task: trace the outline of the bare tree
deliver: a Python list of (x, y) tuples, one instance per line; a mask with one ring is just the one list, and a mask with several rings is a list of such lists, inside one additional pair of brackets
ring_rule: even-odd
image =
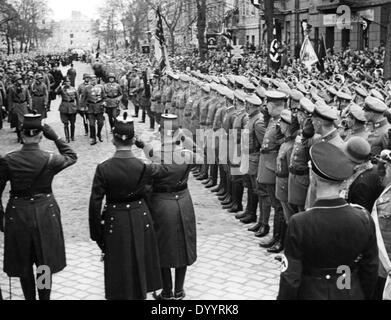
[(182, 16), (184, 12), (184, 0), (166, 0), (162, 1), (146, 0), (148, 4), (153, 10), (157, 11), (160, 6), (160, 12), (164, 23), (169, 33), (170, 37), (170, 42), (171, 54), (175, 55), (175, 32), (177, 31), (178, 23)]
[(197, 10), (197, 22), (198, 36), (199, 52), (201, 60), (204, 61), (205, 59), (208, 48), (205, 40), (206, 22), (207, 0), (196, 0)]

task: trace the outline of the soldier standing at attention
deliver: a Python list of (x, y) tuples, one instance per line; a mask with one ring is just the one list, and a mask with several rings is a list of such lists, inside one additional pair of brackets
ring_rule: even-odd
[(119, 106), (122, 95), (123, 94), (121, 86), (116, 82), (116, 77), (114, 73), (110, 73), (108, 76), (109, 83), (105, 84), (104, 86), (106, 97), (105, 101), (106, 103), (105, 109), (108, 116), (110, 126), (111, 130), (113, 129), (115, 120), (116, 118), (119, 114)]
[[(308, 163), (310, 159), (309, 152), (311, 146), (309, 141), (313, 136), (313, 131), (308, 133), (305, 129), (306, 123), (311, 121), (312, 115), (315, 109), (315, 105), (307, 98), (303, 97), (299, 101), (299, 105), (293, 108), (292, 109), (292, 122), (296, 122), (300, 129), (295, 141), (290, 160), (288, 190), (288, 203), (295, 208), (295, 213), (301, 212), (305, 210), (305, 206), (308, 190), (310, 183)], [(294, 95), (294, 90), (291, 91)]]
[(101, 143), (103, 141), (101, 134), (105, 121), (104, 114), (104, 100), (106, 96), (104, 88), (102, 85), (97, 84), (97, 77), (93, 74), (90, 79), (91, 81), (89, 85), (85, 89), (82, 95), (82, 99), (81, 104), (87, 106), (88, 119), (90, 127), (90, 131), (91, 145), (97, 145), (97, 137)]
[(88, 122), (88, 118), (87, 109), (88, 109), (85, 103), (82, 103), (82, 96), (84, 91), (88, 85), (90, 80), (90, 76), (88, 74), (84, 74), (83, 77), (83, 83), (79, 85), (79, 86), (77, 90), (79, 104), (78, 107), (78, 112), (82, 118), (85, 131), (85, 135), (87, 136), (89, 131)]
[[(271, 204), (275, 211), (274, 220), (273, 238), (269, 241), (262, 240), (260, 244), (261, 247), (266, 249), (270, 252), (282, 247), (281, 240), (282, 233), (284, 234), (286, 225), (283, 212), (283, 208), (280, 201), (276, 199), (276, 186), (277, 158), (280, 147), (283, 142), (284, 136), (279, 132), (277, 124), (282, 112), (285, 108), (287, 103), (287, 94), (277, 91), (266, 91), (267, 103), (267, 111), (271, 118), (266, 129), (263, 142), (261, 148), (261, 152), (260, 161), (258, 169), (258, 178), (257, 180), (260, 185), (260, 188), (264, 188), (270, 198)], [(267, 216), (263, 217), (264, 225), (269, 226), (270, 212), (266, 212)]]
[[(113, 130), (113, 143), (116, 148), (116, 152), (112, 158), (99, 165), (96, 170), (90, 199), (89, 218), (91, 239), (96, 242), (104, 254), (105, 274), (105, 286), (106, 300), (145, 300), (147, 293), (158, 290), (162, 287), (161, 282), (158, 246), (150, 212), (146, 203), (147, 186), (150, 182), (152, 170), (133, 154), (132, 150), (135, 134), (133, 120), (127, 117), (127, 113), (124, 113), (123, 118), (117, 118)], [(106, 203), (102, 213), (102, 201), (106, 196)]]
[(140, 115), (139, 114), (140, 107), (138, 99), (138, 95), (141, 85), (141, 81), (135, 69), (134, 69), (128, 74), (127, 92), (129, 99), (132, 103), (134, 107), (135, 112), (136, 113), (132, 116), (136, 118)]
[(369, 133), (366, 128), (366, 122), (365, 113), (362, 108), (358, 104), (352, 103), (345, 109), (346, 111), (344, 114), (343, 119), (341, 123), (344, 129), (345, 133), (345, 141), (348, 141), (352, 137), (361, 137), (367, 140), (369, 135)]
[[(4, 270), (9, 277), (16, 277), (20, 278), (22, 289), (26, 300), (36, 300), (36, 288), (33, 271), (33, 265), (49, 267), (50, 276), (63, 270), (66, 264), (64, 240), (59, 208), (53, 194), (51, 185), (55, 175), (76, 163), (77, 159), (76, 153), (47, 125), (41, 127), (41, 115), (25, 115), (21, 134), (24, 144), (21, 150), (7, 155), (0, 161), (0, 199), (7, 182), (10, 181), (11, 189), (9, 202), (4, 216), (3, 206), (0, 201), (0, 214), (5, 220)], [(61, 155), (58, 155), (43, 151), (38, 147), (43, 135), (49, 140), (54, 141)], [(45, 289), (38, 288), (39, 300), (50, 300), (51, 284), (51, 279), (49, 283), (45, 283)], [(0, 221), (1, 227), (4, 222)]]
[[(317, 200), (313, 207), (307, 211), (293, 216), (290, 221), (286, 237), (285, 255), (287, 259), (287, 270), (281, 274), (280, 285), (278, 300), (357, 300), (372, 299), (377, 279), (379, 267), (375, 227), (373, 220), (364, 208), (350, 205), (345, 200), (340, 198), (340, 190), (342, 183), (353, 175), (353, 165), (339, 148), (326, 142), (321, 142), (311, 148), (312, 171), (316, 186)], [(342, 265), (349, 268), (341, 271), (350, 275), (350, 288), (345, 288), (339, 279), (343, 276), (340, 269)]]

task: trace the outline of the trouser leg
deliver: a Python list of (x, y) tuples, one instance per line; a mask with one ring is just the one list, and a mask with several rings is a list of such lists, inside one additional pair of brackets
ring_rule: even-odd
[(76, 118), (76, 114), (72, 114), (74, 115), (71, 115), (70, 120), (70, 136), (72, 141), (76, 140), (75, 139), (75, 128)]
[(36, 300), (36, 287), (34, 275), (33, 271), (33, 267), (31, 267), (31, 270), (29, 270), (28, 274), (20, 279), (20, 281), (22, 289), (25, 299), (30, 301), (32, 300)]
[(175, 274), (175, 293), (180, 293), (184, 291), (184, 285), (186, 276), (187, 268), (188, 267), (185, 267), (181, 268), (177, 268)]
[(105, 123), (105, 119), (103, 113), (97, 115), (97, 123), (98, 127), (97, 132), (97, 136), (100, 141), (103, 142), (101, 133)]
[(162, 268), (161, 271), (163, 286), (163, 290), (162, 294), (164, 295), (168, 295), (172, 293), (173, 289), (172, 277), (171, 273), (171, 269), (167, 268)]

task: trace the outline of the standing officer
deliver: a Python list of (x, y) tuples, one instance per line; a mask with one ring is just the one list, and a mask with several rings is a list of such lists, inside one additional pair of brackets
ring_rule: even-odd
[(109, 83), (105, 84), (104, 86), (106, 97), (105, 101), (106, 103), (105, 109), (108, 116), (109, 122), (111, 129), (112, 130), (114, 126), (114, 122), (116, 118), (119, 114), (119, 106), (123, 93), (121, 86), (117, 83), (116, 82), (116, 77), (114, 73), (110, 73), (108, 76)]
[[(253, 94), (246, 97), (246, 109), (248, 116), (248, 122), (245, 129), (247, 128), (249, 141), (248, 140), (249, 167), (246, 174), (252, 187), (248, 186), (248, 193), (247, 208), (244, 213), (236, 216), (244, 224), (255, 222), (257, 218), (258, 199), (257, 190), (258, 189), (256, 181), (257, 179), (258, 167), (260, 156), (260, 152), (261, 144), (263, 140), (265, 132), (265, 127), (262, 116), (260, 112), (260, 109), (263, 103), (257, 95)], [(249, 231), (258, 231), (262, 226), (262, 222), (260, 218), (257, 226)]]
[[(286, 94), (278, 91), (266, 91), (267, 103), (267, 111), (271, 118), (267, 127), (261, 149), (260, 163), (259, 163), (257, 180), (260, 185), (267, 193), (270, 199), (271, 204), (275, 211), (273, 237), (270, 241), (261, 241), (260, 246), (269, 250), (275, 250), (275, 248), (281, 248), (281, 236), (284, 232), (285, 226), (286, 226), (281, 202), (276, 199), (276, 184), (277, 158), (279, 150), (284, 138), (284, 136), (279, 132), (277, 124), (283, 110), (285, 109), (288, 98)], [(269, 226), (270, 212), (264, 212), (268, 215), (262, 218), (265, 226)]]
[(307, 131), (304, 130), (306, 123), (310, 121), (313, 113), (315, 109), (315, 105), (307, 98), (302, 97), (297, 108), (292, 109), (292, 121), (297, 123), (300, 129), (299, 133), (296, 138), (293, 149), (290, 161), (288, 191), (288, 202), (290, 205), (295, 207), (295, 213), (305, 211), (305, 206), (308, 190), (310, 183), (308, 163), (310, 159), (309, 152), (311, 146), (310, 144), (310, 140), (313, 136), (313, 132), (308, 135)]
[(56, 92), (61, 95), (62, 100), (59, 108), (61, 121), (64, 125), (64, 131), (67, 143), (70, 143), (70, 141), (75, 141), (75, 127), (77, 111), (77, 106), (79, 105), (78, 96), (77, 92), (75, 88), (71, 86), (71, 82), (69, 78), (65, 78), (64, 85), (59, 87)]
[(138, 95), (141, 85), (141, 80), (137, 73), (135, 69), (134, 69), (129, 73), (128, 77), (127, 82), (128, 87), (127, 88), (127, 92), (129, 99), (132, 103), (134, 107), (136, 113), (132, 116), (136, 118), (139, 116), (139, 111), (140, 107), (138, 99)]
[(15, 127), (18, 138), (18, 142), (22, 142), (20, 133), (22, 124), (24, 120), (24, 115), (28, 113), (29, 109), (32, 105), (32, 101), (30, 93), (28, 87), (23, 84), (23, 80), (20, 75), (16, 75), (14, 81), (14, 85), (9, 89), (8, 96), (8, 102), (9, 104), (8, 109), (10, 113), (11, 121), (11, 127)]
[[(16, 277), (20, 278), (23, 291), (26, 300), (36, 300), (36, 290), (33, 269), (34, 263), (37, 267), (44, 266), (49, 267), (50, 276), (63, 270), (66, 265), (63, 231), (61, 226), (60, 211), (53, 194), (51, 185), (55, 175), (76, 163), (78, 155), (48, 126), (41, 127), (41, 115), (25, 115), (22, 130), (22, 137), (24, 144), (21, 150), (6, 155), (0, 163), (0, 199), (7, 182), (10, 181), (11, 189), (9, 202), (5, 214), (5, 231), (4, 270), (9, 277)], [(42, 151), (39, 146), (43, 135), (49, 140), (54, 141), (61, 155)], [(51, 281), (45, 289), (38, 288), (39, 300), (50, 300)], [(0, 213), (4, 210), (0, 201)]]
[(78, 107), (78, 112), (82, 118), (85, 131), (85, 135), (87, 136), (89, 131), (88, 124), (88, 116), (87, 111), (88, 109), (84, 101), (82, 104), (82, 96), (84, 91), (88, 85), (90, 80), (90, 76), (88, 74), (84, 74), (83, 77), (83, 83), (79, 85), (78, 89), (77, 90), (79, 104)]
[(29, 88), (32, 99), (32, 110), (33, 110), (38, 113), (41, 114), (43, 119), (47, 118), (47, 109), (49, 97), (49, 90), (44, 82), (44, 78), (42, 74), (38, 72), (35, 76), (35, 81), (33, 81)]
[[(96, 242), (104, 254), (105, 272), (105, 284), (106, 300), (141, 300), (146, 299), (146, 293), (161, 289), (160, 265), (157, 240), (153, 226), (153, 221), (146, 202), (147, 186), (150, 182), (152, 170), (133, 154), (131, 150), (133, 145), (135, 136), (133, 120), (128, 118), (125, 112), (122, 118), (117, 118), (113, 130), (113, 143), (116, 148), (116, 152), (112, 158), (104, 162), (97, 167), (93, 183), (89, 209), (89, 218), (91, 239)], [(102, 201), (106, 196), (106, 204), (102, 213)]]
[(365, 113), (362, 108), (358, 104), (352, 103), (347, 108), (341, 123), (343, 128), (345, 132), (345, 141), (348, 141), (352, 137), (361, 137), (367, 140), (370, 133), (367, 131)]
[(105, 91), (103, 86), (97, 83), (97, 77), (93, 74), (90, 79), (90, 83), (85, 89), (82, 95), (82, 99), (81, 104), (87, 106), (88, 119), (90, 127), (90, 131), (91, 145), (96, 145), (97, 143), (96, 137), (100, 142), (104, 142), (101, 135), (105, 120), (104, 115), (104, 101), (106, 97)]
[(388, 136), (388, 133), (391, 127), (387, 119), (384, 115), (385, 111), (388, 109), (386, 104), (382, 101), (376, 98), (370, 96), (365, 99), (365, 103), (364, 110), (366, 119), (368, 124), (372, 125), (372, 129), (369, 135), (368, 140), (371, 145), (372, 153), (375, 156), (379, 155), (383, 149), (387, 149), (388, 145), (385, 145), (385, 140), (388, 141), (388, 139), (383, 139)]
[[(285, 253), (287, 260), (287, 270), (281, 274), (280, 286), (278, 300), (359, 300), (372, 298), (376, 283), (378, 272), (378, 254), (375, 227), (372, 219), (364, 208), (352, 206), (339, 196), (342, 183), (353, 175), (353, 165), (341, 150), (335, 146), (324, 142), (312, 146), (310, 153), (318, 200), (310, 210), (292, 217), (287, 231)], [(349, 275), (350, 286), (346, 287)]]

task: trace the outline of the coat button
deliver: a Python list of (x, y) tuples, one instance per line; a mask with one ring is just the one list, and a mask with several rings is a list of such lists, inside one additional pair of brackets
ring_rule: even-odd
[(140, 200), (139, 204), (141, 205), (142, 203)]
[(111, 230), (108, 232), (111, 234), (114, 232)]
[(179, 197), (180, 196), (176, 195), (176, 199), (179, 199)]
[(112, 216), (111, 221), (114, 221), (114, 218)]
[(324, 277), (328, 280), (332, 279), (331, 278), (331, 276), (330, 275), (326, 275), (326, 277)]
[(113, 205), (114, 210), (116, 207), (116, 205)]
[(130, 205), (127, 205), (126, 208), (129, 209), (130, 207)]
[(148, 213), (144, 212), (144, 216), (147, 216), (147, 214)]
[(147, 223), (146, 228), (149, 228), (151, 226), (148, 224)]

